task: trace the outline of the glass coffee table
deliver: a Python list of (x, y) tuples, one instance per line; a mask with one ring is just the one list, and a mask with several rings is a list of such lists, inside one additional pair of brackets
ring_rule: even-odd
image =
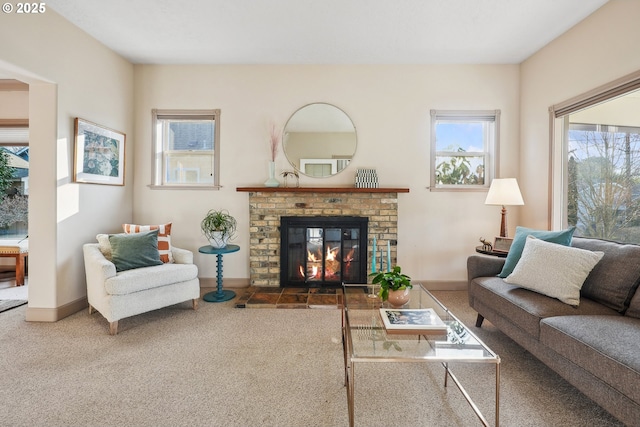
[[(354, 391), (355, 387), (354, 366), (357, 363), (425, 362), (430, 363), (441, 363), (445, 371), (444, 386), (447, 387), (449, 377), (458, 388), (484, 426), (489, 424), (458, 379), (449, 368), (449, 362), (495, 364), (495, 427), (499, 425), (500, 358), (477, 337), (428, 291), (419, 284), (414, 284), (409, 301), (402, 309), (431, 309), (444, 324), (435, 330), (409, 331), (388, 331), (383, 322), (380, 308), (392, 308), (377, 297), (372, 297), (371, 285), (355, 284), (343, 284), (344, 296), (342, 324), (345, 374), (350, 427), (354, 427)], [(402, 351), (391, 352), (387, 350), (402, 338)]]

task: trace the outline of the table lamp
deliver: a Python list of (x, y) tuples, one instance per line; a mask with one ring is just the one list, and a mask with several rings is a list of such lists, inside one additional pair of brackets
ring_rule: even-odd
[(505, 178), (501, 179), (493, 179), (485, 201), (486, 205), (502, 205), (501, 216), (500, 237), (508, 237), (506, 220), (507, 212), (505, 205), (525, 205), (517, 182), (516, 178)]

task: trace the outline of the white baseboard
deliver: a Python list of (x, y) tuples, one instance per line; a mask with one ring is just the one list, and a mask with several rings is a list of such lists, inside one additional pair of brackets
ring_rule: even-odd
[(88, 301), (86, 297), (83, 297), (79, 299), (55, 308), (44, 308), (27, 306), (25, 320), (32, 322), (55, 322), (84, 309), (88, 307)]
[[(31, 322), (55, 322), (84, 309), (88, 308), (88, 301), (86, 296), (59, 307), (51, 308), (33, 307), (27, 306), (25, 320)], [(249, 286), (250, 282), (249, 278), (244, 279), (232, 278), (223, 278), (223, 288), (245, 288)], [(213, 288), (217, 287), (217, 278), (200, 278), (200, 288)]]

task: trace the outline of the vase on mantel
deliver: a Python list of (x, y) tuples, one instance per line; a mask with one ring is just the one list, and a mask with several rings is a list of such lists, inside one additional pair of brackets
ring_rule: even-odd
[(275, 162), (271, 160), (268, 164), (269, 179), (263, 184), (267, 187), (279, 187), (280, 183), (275, 177)]

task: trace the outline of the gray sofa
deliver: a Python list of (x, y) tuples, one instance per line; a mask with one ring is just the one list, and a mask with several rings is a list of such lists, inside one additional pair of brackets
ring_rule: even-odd
[(574, 237), (570, 246), (588, 250), (604, 252), (604, 256), (588, 276), (580, 292), (580, 304), (575, 308), (556, 299), (509, 284), (498, 276), (506, 259), (482, 255), (470, 256), (467, 261), (469, 305), (478, 312), (476, 326), (481, 327), (484, 317), (490, 322), (614, 416), (627, 425), (640, 427), (640, 293), (637, 289), (640, 282), (640, 246), (592, 239)]

